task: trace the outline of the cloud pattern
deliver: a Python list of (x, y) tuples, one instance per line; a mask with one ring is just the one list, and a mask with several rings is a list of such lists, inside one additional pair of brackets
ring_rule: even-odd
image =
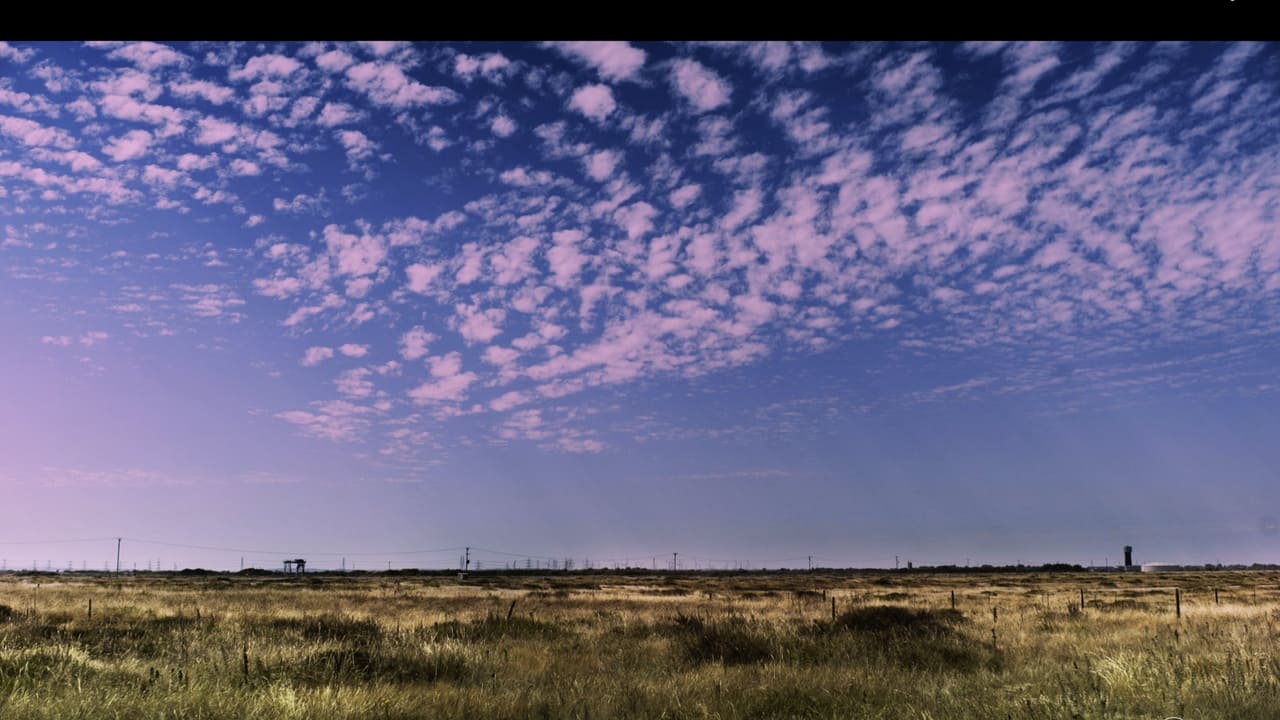
[[(0, 265), (22, 299), (55, 297), (88, 313), (94, 326), (53, 328), (32, 343), (87, 352), (97, 343), (152, 342), (194, 327), (225, 336), (261, 326), (285, 335), (296, 349), (279, 367), (314, 394), (306, 406), (273, 408), (276, 421), (319, 439), (374, 446), (387, 463), (444, 451), (435, 436), (466, 415), (486, 443), (532, 442), (553, 452), (593, 453), (632, 439), (715, 432), (704, 427), (654, 427), (634, 417), (610, 429), (591, 414), (592, 394), (649, 382), (716, 377), (784, 356), (800, 362), (876, 344), (901, 361), (947, 355), (988, 358), (989, 371), (878, 399), (856, 389), (838, 401), (791, 400), (806, 418), (865, 411), (876, 402), (921, 403), (979, 395), (1081, 393), (1110, 399), (1152, 386), (1275, 389), (1259, 358), (1273, 356), (1280, 295), (1280, 55), (1267, 44), (997, 43), (850, 46), (795, 43), (628, 44), (627, 42), (455, 47), (396, 43), (201, 44), (109, 43), (0, 46), (0, 212), (5, 216)], [(1206, 343), (1222, 343), (1235, 375), (1212, 362), (1151, 360), (1150, 352)], [(1071, 411), (1079, 403), (1066, 396), (1052, 411)]]

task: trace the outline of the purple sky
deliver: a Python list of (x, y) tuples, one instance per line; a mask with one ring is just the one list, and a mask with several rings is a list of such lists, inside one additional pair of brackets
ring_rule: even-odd
[(5, 567), (114, 565), (115, 537), (124, 537), (123, 564), (232, 568), (302, 555), (315, 567), (454, 566), (464, 545), (488, 565), (550, 557), (649, 565), (678, 551), (689, 566), (836, 564), (1114, 562), (1129, 543), (1140, 561), (1279, 562), (1280, 430), (1280, 53), (1269, 44), (656, 44), (154, 43), (0, 44), (0, 559)]

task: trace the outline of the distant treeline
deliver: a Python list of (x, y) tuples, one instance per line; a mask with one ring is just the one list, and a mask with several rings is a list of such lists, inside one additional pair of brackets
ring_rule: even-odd
[[(1124, 567), (1115, 565), (1090, 567), (1067, 563), (1048, 563), (1039, 565), (980, 565), (966, 566), (952, 565), (918, 566), (896, 569), (815, 567), (811, 569), (768, 568), (750, 569), (708, 569), (654, 570), (650, 568), (575, 568), (568, 570), (499, 568), (474, 570), (464, 573), (452, 569), (318, 570), (301, 573), (252, 568), (236, 571), (222, 571), (197, 568), (188, 568), (177, 571), (123, 571), (124, 575), (178, 576), (300, 577), (370, 576), (445, 577), (460, 575), (507, 576), (603, 576), (618, 575), (659, 577), (677, 575), (724, 576), (809, 574), (814, 573), (851, 575), (1039, 573), (1122, 571)], [(14, 576), (57, 576), (62, 575), (109, 576), (117, 573), (97, 570), (9, 570), (2, 573)], [(1280, 564), (1255, 563), (1250, 565), (1232, 564), (1181, 565), (1180, 570), (1280, 570)]]

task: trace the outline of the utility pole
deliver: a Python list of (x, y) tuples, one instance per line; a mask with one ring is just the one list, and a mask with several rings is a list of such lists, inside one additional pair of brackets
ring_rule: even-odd
[(117, 540), (117, 546), (116, 569), (116, 573), (119, 574), (120, 572), (120, 553), (122, 538), (118, 537)]
[(895, 554), (895, 570), (899, 570), (899, 556)]
[(673, 572), (678, 570), (678, 553), (673, 552)]
[(470, 550), (469, 545), (465, 550), (465, 554), (464, 571), (469, 571), (470, 559), (469, 560)]
[(808, 557), (808, 568), (811, 572), (813, 568), (812, 563), (812, 557), (810, 554)]

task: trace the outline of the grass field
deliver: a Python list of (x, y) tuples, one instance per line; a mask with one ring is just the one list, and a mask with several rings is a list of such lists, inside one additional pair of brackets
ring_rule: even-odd
[[(475, 574), (463, 581), (443, 576), (151, 576), (0, 575), (0, 718), (1027, 718), (1101, 718), (1261, 720), (1280, 719), (1280, 573), (1236, 572), (1148, 574), (860, 574), (794, 573), (510, 576)], [(1174, 587), (1181, 589), (1181, 618), (1176, 616)]]

